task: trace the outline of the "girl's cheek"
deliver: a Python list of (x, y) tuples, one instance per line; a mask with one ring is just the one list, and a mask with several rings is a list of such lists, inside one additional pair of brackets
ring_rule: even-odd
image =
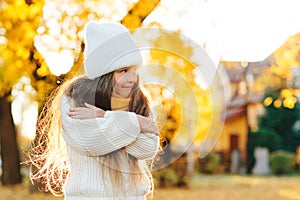
[(116, 74), (115, 75), (115, 83), (118, 83), (120, 80), (120, 78), (121, 80), (123, 75), (118, 73)]

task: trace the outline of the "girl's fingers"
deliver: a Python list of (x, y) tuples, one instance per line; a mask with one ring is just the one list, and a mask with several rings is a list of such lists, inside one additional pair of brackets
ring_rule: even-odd
[(98, 113), (101, 109), (94, 106), (90, 104), (86, 103), (85, 102), (85, 107), (74, 107), (69, 109), (68, 116), (75, 119), (88, 119), (97, 117), (97, 111)]
[(70, 110), (70, 112), (74, 112), (78, 111), (78, 107), (74, 107), (76, 108), (70, 108), (69, 112)]
[(66, 113), (69, 114), (67, 115), (71, 117), (75, 116), (75, 114), (72, 110), (71, 112)]
[(88, 109), (85, 107), (77, 107), (73, 108), (70, 108), (70, 111), (73, 112), (80, 112), (85, 111)]

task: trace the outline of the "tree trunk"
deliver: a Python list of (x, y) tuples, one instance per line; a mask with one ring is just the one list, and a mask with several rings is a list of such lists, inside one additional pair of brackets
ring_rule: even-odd
[(22, 177), (20, 171), (20, 159), (17, 141), (16, 136), (16, 132), (12, 116), (11, 109), (11, 103), (8, 99), (8, 94), (0, 98), (0, 139), (1, 149), (2, 169), (2, 173), (1, 180), (3, 185), (13, 185), (22, 182)]

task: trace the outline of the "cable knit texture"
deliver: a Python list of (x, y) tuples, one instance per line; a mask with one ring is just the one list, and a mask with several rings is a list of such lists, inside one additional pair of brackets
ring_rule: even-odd
[[(110, 200), (114, 199), (127, 200), (144, 200), (146, 195), (149, 191), (149, 179), (145, 174), (138, 186), (137, 191), (134, 191), (129, 183), (125, 186), (127, 193), (127, 197), (112, 198), (112, 185), (104, 185), (103, 177), (109, 178), (107, 174), (102, 173), (99, 161), (101, 156), (112, 152), (116, 150), (121, 149), (131, 155), (136, 157), (141, 162), (145, 159), (149, 159), (155, 156), (158, 146), (158, 137), (150, 133), (141, 133), (136, 114), (131, 112), (119, 111), (106, 111), (103, 118), (84, 119), (84, 120), (70, 118), (67, 114), (72, 105), (72, 101), (67, 97), (63, 95), (61, 103), (62, 123), (62, 133), (63, 137), (66, 142), (68, 158), (70, 163), (70, 170), (64, 188), (65, 200)], [(124, 163), (122, 173), (125, 178), (130, 175), (127, 170), (129, 168), (126, 155), (120, 159)]]

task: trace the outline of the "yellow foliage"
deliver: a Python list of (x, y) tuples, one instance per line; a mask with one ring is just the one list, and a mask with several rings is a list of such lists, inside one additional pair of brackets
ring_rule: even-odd
[(286, 98), (291, 97), (294, 93), (295, 92), (291, 89), (283, 89), (282, 91), (281, 89), (280, 96), (282, 98)]
[[(27, 5), (25, 0), (6, 0), (0, 12), (1, 17), (0, 22), (1, 27), (5, 29), (5, 34), (0, 36), (5, 38), (8, 42), (1, 45), (1, 55), (2, 61), (0, 71), (0, 95), (5, 92), (10, 91), (13, 85), (21, 76), (25, 75), (31, 77), (31, 83), (36, 90), (41, 90), (41, 96), (45, 96), (47, 92), (39, 86), (44, 84), (39, 81), (45, 81), (48, 85), (52, 80), (52, 87), (46, 87), (50, 90), (55, 87), (58, 79), (63, 77), (56, 77), (52, 74), (48, 67), (44, 57), (48, 52), (55, 51), (60, 51), (63, 49), (70, 49), (74, 56), (75, 63), (73, 67), (66, 77), (71, 77), (79, 73), (83, 73), (82, 68), (83, 37), (82, 32), (84, 25), (91, 20), (98, 20), (102, 18), (110, 19), (116, 21), (121, 20), (123, 11), (124, 8), (132, 8), (132, 12), (128, 12), (129, 20), (129, 24), (134, 25), (136, 29), (145, 17), (150, 13), (159, 1), (147, 1), (143, 0), (139, 1), (133, 6), (134, 2), (129, 0), (118, 2), (121, 6), (116, 6), (115, 1), (93, 1), (71, 0), (66, 1), (62, 0), (52, 2), (50, 7), (47, 1), (32, 1), (32, 5)], [(39, 38), (36, 36), (49, 36), (54, 39), (51, 41), (46, 41), (44, 52), (38, 52), (33, 40)], [(52, 23), (55, 22), (56, 28)], [(58, 42), (55, 45), (53, 41)], [(44, 80), (47, 76), (47, 81)]]
[(285, 43), (285, 44), (275, 51), (272, 56), (273, 56), (274, 60), (271, 66), (268, 71), (269, 75), (268, 74), (269, 79), (268, 79), (264, 82), (268, 81), (268, 85), (277, 86), (281, 84), (282, 84), (282, 80), (286, 79), (290, 80), (294, 78), (294, 74), (292, 72), (292, 68), (295, 67), (299, 67), (300, 65), (299, 53), (300, 45), (299, 41), (300, 37), (300, 34), (296, 34), (288, 39)]
[[(166, 110), (168, 110), (165, 125), (161, 130), (161, 135), (178, 144), (184, 145), (191, 140), (197, 142), (203, 140), (207, 135), (212, 125), (213, 115), (215, 114), (213, 110), (216, 109), (213, 105), (209, 90), (201, 89), (195, 80), (197, 76), (194, 71), (196, 65), (190, 61), (193, 54), (194, 49), (183, 40), (179, 32), (162, 32), (157, 38), (152, 41), (154, 48), (150, 48), (150, 57), (149, 61), (163, 67), (153, 67), (147, 71), (149, 75), (160, 79), (164, 86), (165, 87), (173, 92), (172, 99), (169, 99), (168, 102), (173, 102), (173, 106), (171, 110), (165, 108), (169, 105), (165, 103), (161, 104)], [(154, 102), (156, 98), (165, 99), (161, 93), (158, 92), (151, 95)]]
[(33, 40), (35, 35), (35, 31), (39, 24), (40, 15), (42, 12), (43, 1), (37, 1), (33, 4), (29, 6), (24, 0), (17, 0), (15, 1), (6, 1), (6, 6), (2, 8), (0, 13), (1, 17), (0, 23), (5, 30), (3, 37), (7, 38), (7, 42), (5, 47), (2, 51), (0, 56), (2, 57), (3, 61), (3, 66), (0, 72), (0, 78), (1, 82), (0, 89), (0, 95), (2, 95), (6, 92), (9, 92), (16, 81), (23, 75), (27, 75), (28, 69), (31, 65), (31, 61), (29, 60), (30, 52), (33, 46)]
[(263, 103), (265, 106), (270, 106), (271, 105), (273, 101), (272, 97), (269, 97), (265, 98), (265, 99)]
[(155, 120), (164, 138), (165, 138), (169, 141), (172, 141), (175, 136), (174, 131), (175, 133), (178, 129), (181, 122), (181, 115), (182, 115), (179, 101), (173, 93), (171, 93), (167, 87), (159, 85), (148, 84), (144, 84), (144, 88), (147, 93), (151, 103), (152, 111), (155, 117), (154, 121)]
[(283, 106), (290, 109), (293, 109), (297, 101), (296, 97), (294, 97), (290, 96), (290, 97), (285, 98), (283, 102)]
[(126, 16), (121, 20), (121, 23), (129, 29), (132, 30), (137, 28), (141, 25), (143, 20), (148, 16), (157, 5), (160, 1), (161, 0), (139, 0), (128, 12)]
[(274, 107), (279, 108), (280, 108), (282, 104), (282, 100), (280, 99), (278, 99), (274, 101)]
[(48, 68), (46, 64), (44, 63), (42, 63), (41, 67), (37, 70), (37, 74), (41, 77), (42, 77), (46, 76), (50, 73)]

